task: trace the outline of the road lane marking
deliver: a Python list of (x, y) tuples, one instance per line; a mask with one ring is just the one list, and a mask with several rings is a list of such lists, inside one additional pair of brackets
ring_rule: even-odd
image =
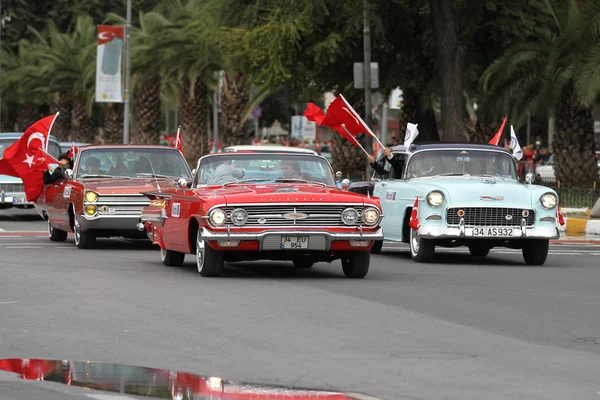
[(17, 301), (0, 301), (0, 305), (5, 304), (16, 304), (19, 302)]
[(15, 245), (11, 246), (4, 246), (5, 248), (10, 249), (37, 249), (42, 247), (40, 246), (26, 246)]

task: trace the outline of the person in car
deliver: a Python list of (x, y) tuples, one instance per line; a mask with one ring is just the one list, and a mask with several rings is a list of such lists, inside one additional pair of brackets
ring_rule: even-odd
[(96, 175), (100, 173), (100, 161), (95, 157), (90, 157), (86, 160), (85, 167), (85, 173), (88, 175)]
[[(404, 166), (399, 160), (394, 157), (392, 152), (389, 148), (385, 148), (383, 151), (385, 155), (387, 160), (391, 165), (393, 169), (394, 178), (400, 179), (401, 177)], [(369, 156), (368, 158), (370, 166), (374, 169), (377, 174), (382, 175), (387, 175), (388, 173), (382, 165), (377, 163), (373, 156)]]
[(234, 182), (244, 177), (244, 171), (240, 168), (235, 167), (232, 163), (226, 162), (216, 167), (212, 174), (208, 180), (207, 185), (221, 185), (230, 182)]
[(69, 161), (68, 153), (61, 153), (58, 158), (59, 165), (55, 169), (49, 166), (47, 170), (44, 171), (43, 176), (43, 180), (44, 184), (48, 184), (52, 183), (57, 180), (66, 178), (65, 170), (69, 168), (70, 164), (70, 159)]

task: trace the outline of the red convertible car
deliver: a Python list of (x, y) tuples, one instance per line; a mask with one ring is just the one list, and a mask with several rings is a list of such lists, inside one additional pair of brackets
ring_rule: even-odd
[(210, 154), (200, 159), (192, 183), (166, 193), (146, 193), (152, 203), (143, 209), (139, 229), (146, 230), (153, 241), (161, 247), (162, 262), (169, 266), (181, 265), (186, 254), (195, 254), (198, 272), (203, 276), (219, 276), (224, 262), (266, 259), (292, 261), (297, 268), (310, 268), (316, 262), (329, 262), (341, 258), (344, 275), (353, 278), (363, 278), (369, 270), (370, 249), (374, 241), (384, 238), (380, 226), (382, 215), (378, 199), (337, 189), (331, 166), (322, 156), (298, 153), (248, 151)]
[(131, 238), (146, 237), (136, 229), (142, 207), (149, 205), (149, 199), (140, 192), (170, 189), (180, 179), (191, 180), (191, 173), (189, 167), (178, 150), (163, 146), (100, 145), (85, 147), (79, 150), (75, 159), (73, 171), (68, 171), (69, 179), (61, 179), (45, 186), (43, 191), (35, 206), (38, 211), (47, 221), (50, 241), (65, 241), (69, 232), (74, 232), (76, 246), (82, 249), (93, 248), (97, 237), (113, 237), (117, 236)]

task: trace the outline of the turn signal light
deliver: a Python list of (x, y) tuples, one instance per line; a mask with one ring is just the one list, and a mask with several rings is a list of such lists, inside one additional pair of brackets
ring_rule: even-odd
[(85, 208), (85, 212), (86, 214), (91, 216), (95, 214), (96, 214), (97, 210), (95, 205), (86, 205)]
[(238, 240), (219, 240), (217, 242), (220, 247), (235, 247), (239, 246), (240, 241)]
[(368, 247), (370, 243), (370, 241), (364, 240), (350, 240), (349, 243), (351, 247)]

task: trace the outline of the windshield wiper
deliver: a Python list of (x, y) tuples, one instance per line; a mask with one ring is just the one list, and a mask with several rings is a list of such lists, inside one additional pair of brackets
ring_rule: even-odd
[[(111, 175), (101, 174), (85, 174), (79, 177), (80, 179), (87, 178), (115, 178), (115, 177)], [(125, 177), (119, 177), (122, 178), (127, 178)]]
[(443, 173), (434, 175), (434, 177), (441, 176), (463, 176), (464, 174), (465, 173), (450, 172), (448, 173)]
[(279, 178), (274, 180), (276, 181), (274, 182), (281, 183), (305, 183), (312, 184), (312, 183), (324, 186), (328, 186), (327, 185), (321, 182), (315, 181), (309, 181), (305, 179), (293, 178)]
[(221, 185), (223, 187), (234, 184), (240, 184), (252, 182), (268, 181), (272, 179), (266, 178), (255, 178), (251, 179), (248, 179), (236, 181), (227, 182)]
[(150, 173), (136, 173), (136, 177), (153, 177), (164, 178), (168, 178), (171, 176), (158, 174)]

